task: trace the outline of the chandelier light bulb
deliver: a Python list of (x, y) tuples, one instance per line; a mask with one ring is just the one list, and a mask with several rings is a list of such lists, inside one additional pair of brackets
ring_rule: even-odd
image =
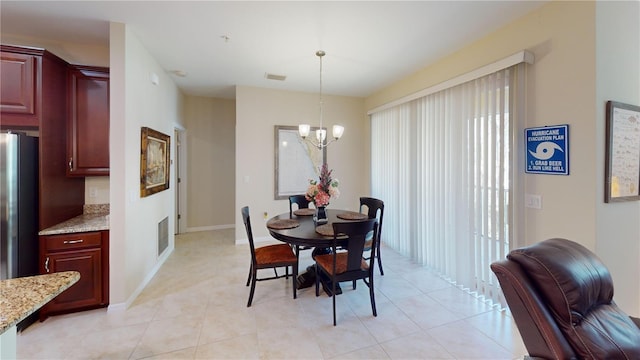
[(319, 49), (316, 53), (320, 60), (320, 78), (319, 101), (319, 108), (320, 112), (319, 116), (320, 124), (319, 130), (316, 130), (316, 143), (311, 139), (307, 139), (311, 129), (310, 125), (306, 124), (300, 124), (298, 128), (299, 134), (301, 138), (306, 140), (312, 144), (320, 150), (328, 146), (331, 142), (336, 141), (344, 134), (344, 127), (340, 125), (334, 125), (332, 129), (333, 140), (326, 142), (327, 134), (327, 130), (323, 126), (323, 111), (322, 88), (322, 57), (325, 56), (325, 52)]
[(316, 130), (316, 138), (318, 142), (323, 143), (325, 143), (324, 142), (326, 138), (326, 129), (322, 129), (320, 130)]
[(333, 128), (332, 133), (335, 140), (338, 140), (343, 135), (344, 131), (344, 127), (339, 125), (334, 125)]
[(299, 127), (299, 132), (300, 136), (304, 139), (309, 135), (310, 131), (310, 125), (308, 124), (300, 124)]

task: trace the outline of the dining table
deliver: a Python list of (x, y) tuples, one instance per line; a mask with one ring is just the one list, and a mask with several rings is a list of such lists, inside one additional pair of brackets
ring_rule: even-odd
[[(311, 208), (305, 209), (296, 209), (292, 214), (288, 212), (277, 215), (268, 220), (266, 225), (271, 236), (276, 239), (294, 246), (297, 258), (299, 255), (299, 248), (313, 248), (312, 257), (317, 254), (322, 254), (330, 252), (334, 240), (332, 224), (336, 222), (363, 221), (369, 217), (365, 214), (348, 210), (334, 209), (326, 209), (327, 222), (323, 224), (317, 224), (314, 217), (315, 209)], [(298, 289), (305, 288), (310, 286), (315, 283), (315, 265), (311, 265), (303, 272), (298, 275), (297, 282)], [(328, 279), (321, 279), (322, 281), (324, 290), (330, 295), (331, 290), (331, 285), (327, 283)], [(348, 237), (344, 236), (339, 236), (337, 246), (339, 247), (348, 241)], [(341, 290), (336, 283), (336, 294), (340, 294)]]

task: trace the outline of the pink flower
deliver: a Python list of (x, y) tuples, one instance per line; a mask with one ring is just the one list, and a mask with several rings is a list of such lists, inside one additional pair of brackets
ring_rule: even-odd
[(331, 198), (337, 198), (340, 194), (338, 187), (338, 181), (331, 178), (332, 170), (328, 170), (327, 164), (323, 164), (320, 173), (319, 181), (311, 180), (309, 182), (310, 184), (305, 195), (306, 199), (314, 203), (316, 207), (325, 206), (329, 204)]
[(326, 206), (328, 203), (329, 205), (330, 196), (326, 193), (322, 191), (320, 191), (316, 194), (315, 198), (315, 202), (316, 206)]

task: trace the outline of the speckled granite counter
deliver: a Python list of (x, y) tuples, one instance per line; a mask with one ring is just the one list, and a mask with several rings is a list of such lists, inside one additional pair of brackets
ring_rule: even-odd
[(109, 230), (109, 204), (100, 204), (96, 205), (85, 205), (84, 214), (73, 218), (64, 222), (45, 229), (40, 231), (38, 235), (51, 235), (84, 232)]
[(37, 310), (59, 294), (68, 288), (79, 280), (80, 276), (79, 272), (73, 271), (63, 272), (4, 280), (0, 281), (0, 334), (2, 334), (8, 329)]

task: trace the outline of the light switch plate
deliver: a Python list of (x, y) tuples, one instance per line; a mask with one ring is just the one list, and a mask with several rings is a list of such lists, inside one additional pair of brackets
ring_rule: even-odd
[(533, 194), (525, 194), (525, 207), (529, 208), (538, 209), (542, 209), (542, 199), (541, 195)]

